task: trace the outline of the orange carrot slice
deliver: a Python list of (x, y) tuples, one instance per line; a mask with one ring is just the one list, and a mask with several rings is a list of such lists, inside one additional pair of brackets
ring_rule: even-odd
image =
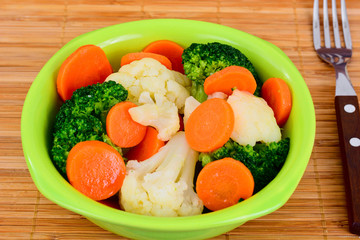
[(166, 57), (171, 61), (173, 70), (177, 71), (183, 74), (184, 74), (184, 71), (182, 61), (182, 56), (184, 49), (183, 47), (182, 47), (178, 44), (172, 41), (168, 40), (159, 40), (151, 43), (143, 49), (143, 52), (154, 53), (162, 55)]
[(151, 127), (147, 127), (147, 130), (144, 138), (139, 144), (132, 148), (127, 152), (125, 156), (127, 159), (132, 160), (143, 161), (149, 158), (158, 152), (160, 148), (164, 146), (165, 145), (164, 141), (158, 139), (157, 134), (158, 136), (158, 131), (155, 129)]
[(120, 154), (111, 146), (101, 141), (85, 141), (77, 144), (70, 150), (67, 160), (66, 169), (68, 178), (73, 187), (85, 195), (95, 200), (102, 200), (110, 197), (117, 193), (120, 189), (124, 180), (126, 171), (125, 164)]
[(274, 115), (278, 125), (281, 127), (286, 123), (290, 114), (292, 107), (292, 99), (290, 90), (287, 84), (283, 79), (279, 78), (270, 78), (262, 85), (261, 95), (272, 109), (274, 111)]
[(136, 107), (137, 105), (131, 102), (126, 101), (118, 103), (112, 107), (108, 113), (106, 120), (106, 130), (108, 135), (113, 142), (115, 144), (120, 147), (125, 148), (132, 147), (140, 143), (143, 139), (146, 133), (147, 127), (136, 122), (132, 119), (128, 111), (131, 107)]
[(241, 91), (249, 91), (252, 95), (255, 91), (257, 86), (255, 78), (249, 70), (243, 67), (239, 66), (230, 66), (216, 72), (205, 79), (204, 86), (204, 90), (207, 95), (209, 95), (215, 92), (222, 92), (228, 95), (231, 95), (234, 88), (235, 88)]
[(107, 76), (113, 72), (112, 68), (104, 52), (100, 47), (93, 45), (87, 45), (80, 47), (67, 58), (62, 64), (59, 71), (57, 78), (57, 90), (59, 95), (63, 101), (70, 99), (74, 91), (79, 88), (87, 86), (93, 84), (100, 83), (104, 82)]
[(231, 107), (226, 100), (221, 99), (217, 98), (213, 98), (205, 101), (201, 104), (193, 111), (189, 117), (185, 126), (185, 135), (188, 142), (191, 147), (195, 150), (201, 152), (207, 152), (212, 151), (220, 147), (226, 143), (229, 139), (233, 130), (234, 124), (234, 113)]
[(225, 158), (208, 163), (200, 172), (196, 182), (196, 191), (199, 197), (207, 208), (213, 211), (219, 210), (234, 205), (239, 202), (240, 199), (246, 199), (253, 195), (254, 187), (254, 179), (249, 169), (241, 162), (230, 158)]
[(166, 57), (162, 55), (153, 53), (139, 52), (132, 52), (134, 53), (129, 53), (125, 55), (121, 58), (121, 66), (123, 66), (132, 62), (136, 60), (140, 60), (144, 58), (150, 58), (154, 59), (158, 61), (171, 71), (172, 69), (172, 64), (170, 60)]

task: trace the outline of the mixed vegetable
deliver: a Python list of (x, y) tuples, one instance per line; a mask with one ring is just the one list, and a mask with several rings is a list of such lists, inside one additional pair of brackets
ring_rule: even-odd
[(194, 43), (185, 49), (174, 41), (160, 40), (151, 43), (140, 52), (132, 52), (122, 56), (119, 72), (113, 72), (111, 66), (102, 49), (94, 45), (82, 46), (67, 58), (60, 68), (57, 80), (57, 88), (59, 95), (64, 102), (56, 117), (53, 131), (52, 160), (58, 170), (78, 191), (95, 200), (100, 201), (117, 197), (121, 209), (133, 213), (156, 216), (189, 216), (222, 209), (247, 199), (259, 191), (275, 178), (285, 162), (290, 146), (290, 139), (282, 137), (281, 129), (288, 119), (292, 106), (290, 90), (285, 81), (279, 78), (271, 78), (262, 83), (249, 59), (237, 49), (231, 46), (216, 42), (204, 44)]
[(54, 164), (62, 175), (66, 178), (66, 164), (68, 155), (70, 151), (77, 143), (88, 140), (98, 140), (108, 143), (121, 153), (121, 148), (114, 145), (108, 136), (105, 128), (106, 117), (107, 113), (114, 105), (127, 99), (127, 90), (121, 85), (112, 81), (101, 83), (86, 86), (75, 91), (70, 99), (64, 102), (56, 116), (53, 132), (53, 145), (51, 151)]
[(252, 64), (244, 54), (234, 47), (216, 42), (206, 44), (194, 43), (184, 50), (183, 54), (182, 54), (184, 71), (188, 78), (192, 80), (191, 95), (201, 102), (205, 101), (208, 97), (204, 91), (203, 86), (206, 78), (219, 71), (231, 66), (240, 66), (245, 68), (251, 72), (257, 83), (257, 90), (255, 95), (259, 95), (262, 84), (254, 67)]

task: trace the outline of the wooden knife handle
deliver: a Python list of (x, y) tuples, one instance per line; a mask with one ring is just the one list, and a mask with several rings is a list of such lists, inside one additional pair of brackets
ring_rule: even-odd
[(337, 121), (339, 140), (341, 150), (346, 193), (349, 225), (350, 232), (356, 234), (360, 235), (360, 119), (358, 99), (357, 96), (335, 96), (335, 104)]

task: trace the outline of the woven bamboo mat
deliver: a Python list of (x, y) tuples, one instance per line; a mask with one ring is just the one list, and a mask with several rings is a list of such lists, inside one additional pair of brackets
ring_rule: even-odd
[[(46, 61), (61, 47), (72, 38), (89, 31), (111, 25), (136, 20), (154, 18), (184, 18), (218, 23), (250, 33), (269, 41), (281, 48), (290, 58), (300, 71), (309, 87), (315, 105), (317, 122), (317, 130), (314, 148), (308, 167), (296, 191), (287, 203), (278, 211), (258, 219), (248, 222), (242, 226), (214, 239), (358, 239), (348, 231), (342, 170), (337, 135), (334, 105), (334, 95), (335, 85), (333, 69), (318, 59), (313, 49), (312, 40), (312, 0), (279, 0), (275, 1), (261, 0), (188, 0), (184, 1), (156, 0), (96, 0), (92, 1), (34, 0), (0, 0), (0, 239), (124, 239), (98, 227), (79, 215), (64, 209), (47, 200), (36, 188), (27, 169), (22, 150), (20, 135), (20, 121), (22, 106), (27, 92), (36, 75)], [(360, 96), (360, 0), (347, 0), (347, 4), (354, 49), (353, 58), (348, 70), (358, 95)]]

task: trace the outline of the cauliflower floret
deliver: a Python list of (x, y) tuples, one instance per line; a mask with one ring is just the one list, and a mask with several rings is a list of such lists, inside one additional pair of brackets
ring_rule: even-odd
[(191, 96), (187, 98), (186, 98), (185, 102), (184, 113), (183, 121), (185, 126), (188, 119), (191, 114), (201, 103), (192, 96)]
[(147, 92), (141, 94), (139, 100), (144, 104), (137, 107), (130, 108), (129, 113), (133, 120), (143, 125), (148, 126), (152, 126), (158, 130), (158, 137), (160, 140), (167, 141), (180, 129), (180, 123), (179, 119), (178, 110), (174, 103), (170, 101), (165, 97), (159, 94), (155, 94), (155, 103)]
[(177, 107), (180, 111), (182, 114), (186, 98), (189, 97), (189, 91), (181, 85), (174, 81), (167, 81), (167, 87), (166, 85), (167, 91), (165, 97), (172, 102), (174, 102)]
[(237, 142), (241, 145), (248, 145), (254, 146), (257, 141), (267, 143), (280, 141), (281, 137), (281, 132), (276, 122), (273, 111), (267, 104), (265, 100), (259, 97), (257, 97), (245, 91), (234, 90), (232, 95), (227, 99), (228, 103), (232, 106), (235, 116), (235, 120), (234, 129), (231, 136), (232, 139)]
[(189, 88), (191, 85), (191, 81), (184, 75), (175, 71), (170, 70), (156, 60), (151, 58), (143, 58), (143, 59), (135, 61), (121, 67), (118, 72), (112, 74), (107, 77), (106, 81), (113, 80), (123, 85), (128, 91), (128, 100), (137, 104), (139, 104), (138, 99), (143, 92), (148, 92), (153, 100), (155, 100), (155, 94), (157, 94), (166, 97), (169, 101), (174, 102), (181, 114), (183, 111), (184, 103), (186, 98), (190, 95)]
[(141, 162), (134, 160), (130, 160), (127, 164), (127, 174), (124, 180), (120, 193), (120, 204), (124, 210), (129, 212), (146, 215), (169, 217), (176, 216), (187, 216), (201, 214), (203, 208), (203, 204), (193, 189), (193, 181), (196, 161), (197, 163), (198, 153), (190, 148), (186, 140), (184, 132), (178, 132), (165, 146), (160, 149), (158, 153), (146, 160)]
[(156, 103), (154, 101), (151, 97), (149, 92), (142, 92), (139, 97), (138, 101), (140, 105), (143, 104), (152, 104)]
[(211, 94), (209, 94), (207, 99), (218, 98), (226, 100), (228, 96), (228, 95), (222, 92), (215, 92)]
[(192, 84), (192, 82), (186, 75), (182, 74), (179, 72), (175, 71), (171, 71), (171, 72), (173, 75), (175, 81), (186, 88), (190, 94), (190, 92)]

